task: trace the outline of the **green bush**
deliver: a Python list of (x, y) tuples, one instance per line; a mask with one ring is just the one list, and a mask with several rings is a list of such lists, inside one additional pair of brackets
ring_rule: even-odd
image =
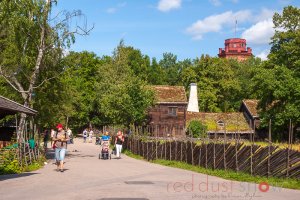
[(22, 172), (22, 168), (20, 167), (17, 159), (16, 158), (16, 151), (13, 149), (9, 149), (11, 150), (6, 150), (2, 152), (1, 153), (2, 164), (0, 164), (0, 174), (13, 174), (20, 173)]
[(201, 121), (197, 120), (193, 120), (189, 123), (188, 128), (187, 134), (190, 135), (195, 138), (203, 138), (207, 137), (207, 126), (202, 123)]
[(9, 174), (16, 174), (24, 172), (28, 172), (36, 170), (40, 168), (44, 165), (44, 163), (46, 160), (44, 156), (39, 156), (41, 157), (37, 160), (32, 162), (32, 164), (23, 167), (19, 165), (19, 162), (18, 162), (16, 153), (15, 149), (9, 149), (11, 150), (6, 150), (1, 152), (0, 154), (0, 158), (2, 161), (0, 164), (0, 175)]

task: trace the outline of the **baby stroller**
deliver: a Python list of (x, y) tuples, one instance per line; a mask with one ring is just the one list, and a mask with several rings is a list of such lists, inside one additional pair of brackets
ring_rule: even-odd
[(102, 141), (101, 147), (101, 151), (99, 155), (99, 159), (105, 159), (103, 160), (110, 159), (111, 159), (111, 156), (109, 146), (109, 142), (108, 140), (106, 141)]

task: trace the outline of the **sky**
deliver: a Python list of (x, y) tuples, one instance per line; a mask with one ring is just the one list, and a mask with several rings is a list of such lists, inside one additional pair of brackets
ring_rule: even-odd
[(217, 56), (219, 48), (224, 48), (224, 43), (225, 39), (237, 37), (247, 39), (247, 46), (252, 48), (254, 55), (266, 60), (270, 47), (270, 39), (274, 33), (272, 17), (275, 12), (281, 13), (284, 7), (290, 5), (300, 7), (300, 0), (58, 0), (58, 4), (52, 9), (52, 18), (62, 11), (67, 11), (71, 12), (79, 9), (83, 15), (80, 17), (72, 20), (70, 27), (74, 29), (74, 24), (77, 24), (88, 29), (94, 27), (87, 36), (76, 35), (76, 43), (72, 45), (69, 51), (88, 51), (96, 53), (99, 57), (106, 55), (110, 55), (122, 39), (127, 46), (132, 46), (151, 58), (161, 59), (164, 53), (169, 52), (177, 55), (179, 60), (199, 58), (202, 54), (207, 54), (211, 56)]

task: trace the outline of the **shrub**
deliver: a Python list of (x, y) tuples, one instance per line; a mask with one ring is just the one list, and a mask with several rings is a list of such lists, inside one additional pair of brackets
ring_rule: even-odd
[(1, 155), (2, 163), (1, 165), (0, 163), (0, 174), (13, 174), (20, 173), (22, 172), (22, 168), (20, 167), (17, 159), (16, 158), (16, 151), (12, 149), (13, 150), (7, 150), (3, 151)]
[(202, 123), (201, 121), (197, 120), (193, 120), (189, 123), (188, 128), (187, 134), (190, 135), (195, 138), (203, 138), (207, 137), (207, 126)]

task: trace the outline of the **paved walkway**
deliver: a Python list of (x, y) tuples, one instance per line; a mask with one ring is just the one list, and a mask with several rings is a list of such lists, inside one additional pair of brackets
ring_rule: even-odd
[[(137, 199), (205, 199), (219, 199), (238, 200), (242, 199), (269, 200), (274, 200), (291, 199), (299, 200), (300, 191), (272, 187), (266, 192), (259, 191), (259, 185), (233, 181), (229, 181), (219, 178), (196, 173), (184, 170), (166, 167), (134, 159), (124, 156), (120, 160), (116, 159), (108, 160), (98, 160), (98, 154), (101, 148), (93, 143), (83, 143), (79, 140), (75, 140), (75, 145), (68, 145), (68, 154), (65, 165), (66, 171), (62, 173), (55, 171), (55, 165), (51, 161), (43, 168), (34, 172), (17, 175), (10, 175), (0, 176), (0, 199), (10, 200), (11, 199), (33, 200), (64, 199), (80, 200), (85, 199)], [(265, 185), (260, 188), (266, 190)]]

